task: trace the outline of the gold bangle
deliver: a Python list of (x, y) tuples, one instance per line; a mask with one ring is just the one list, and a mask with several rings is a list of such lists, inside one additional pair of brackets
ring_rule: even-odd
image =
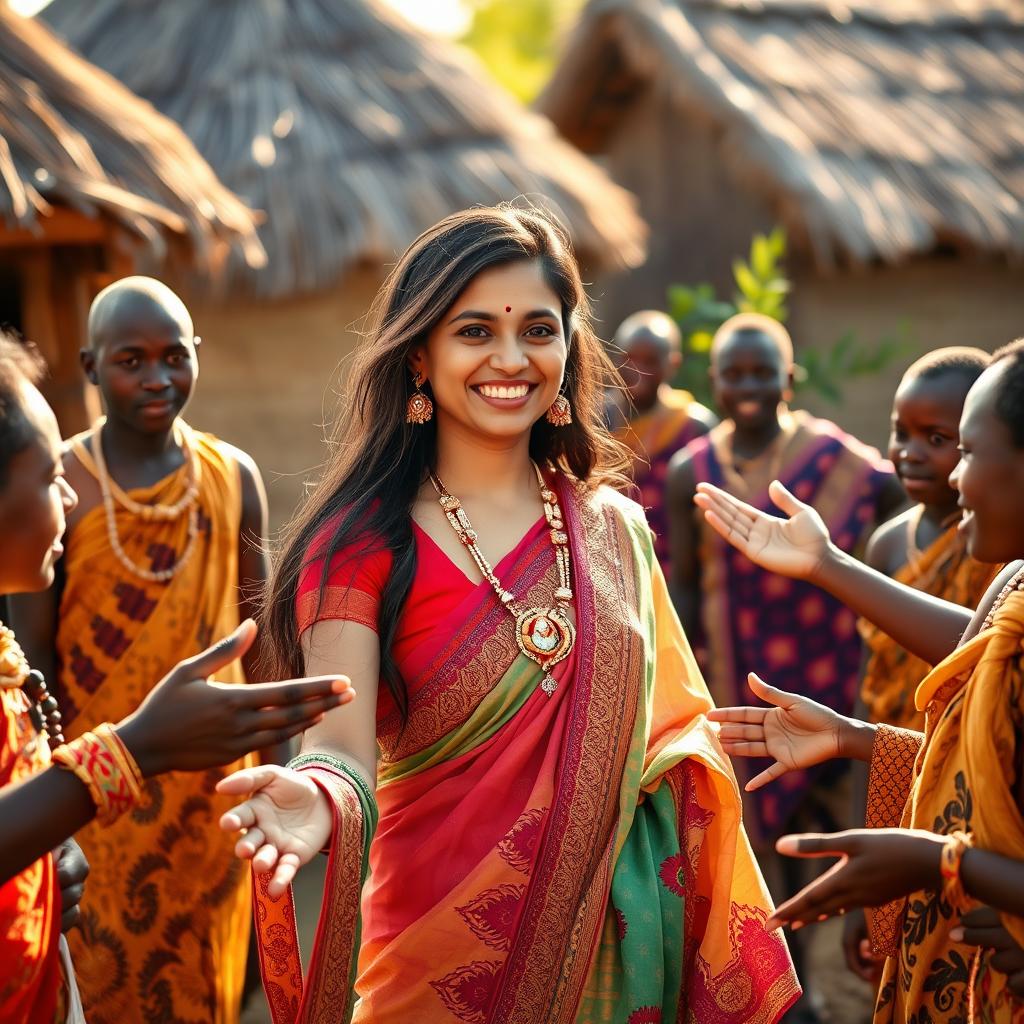
[(70, 771), (85, 785), (96, 807), (98, 821), (103, 825), (111, 824), (136, 804), (141, 794), (141, 788), (133, 774), (130, 761), (122, 760), (122, 750), (127, 757), (127, 751), (103, 735), (103, 727), (98, 727), (99, 734), (87, 732), (73, 741), (59, 746), (51, 756), (57, 767)]
[(105, 743), (117, 760), (121, 769), (124, 773), (130, 789), (136, 802), (141, 799), (144, 789), (145, 781), (140, 768), (132, 755), (119, 736), (111, 723), (105, 722), (95, 728), (94, 733)]
[(964, 888), (961, 873), (962, 862), (966, 851), (973, 846), (973, 835), (957, 830), (947, 837), (942, 848), (940, 863), (940, 870), (942, 878), (942, 896), (955, 912), (963, 913), (970, 909), (973, 901)]

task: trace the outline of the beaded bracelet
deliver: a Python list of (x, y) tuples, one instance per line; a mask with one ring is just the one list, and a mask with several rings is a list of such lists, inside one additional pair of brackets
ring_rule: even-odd
[(972, 901), (964, 889), (961, 874), (962, 861), (966, 851), (973, 846), (973, 836), (957, 830), (947, 837), (942, 848), (940, 866), (942, 881), (942, 896), (955, 912), (963, 913), (970, 909)]
[(92, 732), (87, 732), (73, 741), (57, 748), (52, 755), (54, 763), (60, 768), (71, 771), (87, 788), (97, 809), (97, 819), (103, 825), (111, 824), (135, 805), (142, 795), (142, 775), (136, 763), (109, 723), (105, 723)]

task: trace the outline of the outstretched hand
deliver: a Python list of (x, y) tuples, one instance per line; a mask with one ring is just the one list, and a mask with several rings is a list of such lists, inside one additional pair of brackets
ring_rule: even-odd
[(710, 720), (721, 723), (719, 736), (723, 749), (731, 756), (772, 758), (774, 762), (745, 785), (746, 792), (753, 791), (791, 771), (800, 770), (843, 755), (843, 732), (848, 720), (830, 709), (807, 698), (780, 690), (768, 685), (755, 674), (749, 673), (748, 682), (755, 695), (768, 703), (770, 707), (741, 707), (712, 709), (707, 716)]
[(698, 484), (694, 502), (702, 510), (709, 525), (727, 541), (756, 564), (770, 571), (793, 578), (810, 579), (817, 573), (829, 550), (830, 538), (827, 526), (814, 509), (800, 501), (777, 480), (769, 486), (769, 496), (789, 518), (784, 519), (768, 515), (719, 488), (707, 483)]
[(251, 647), (257, 630), (252, 620), (246, 620), (232, 634), (195, 656), (181, 662), (155, 686), (136, 711), (117, 726), (117, 731), (146, 777), (172, 770), (199, 770), (229, 763), (249, 752), (278, 744), (319, 722), (326, 711), (351, 701), (355, 695), (347, 678), (327, 676), (281, 682), (242, 685), (213, 682), (208, 677), (241, 656)]
[(831, 834), (790, 835), (782, 837), (775, 845), (779, 853), (796, 857), (839, 857), (839, 861), (795, 896), (778, 907), (765, 923), (769, 931), (787, 923), (794, 929), (826, 919), (856, 907), (877, 906), (921, 889), (937, 887), (941, 882), (940, 863), (944, 837), (930, 832), (905, 829), (860, 829)]
[(245, 801), (225, 813), (220, 820), (221, 829), (228, 832), (244, 831), (235, 846), (236, 857), (251, 860), (255, 873), (274, 872), (268, 887), (271, 895), (280, 895), (292, 881), (298, 869), (327, 844), (333, 820), (327, 799), (311, 779), (298, 772), (274, 765), (239, 770), (217, 784), (218, 793), (247, 797)]

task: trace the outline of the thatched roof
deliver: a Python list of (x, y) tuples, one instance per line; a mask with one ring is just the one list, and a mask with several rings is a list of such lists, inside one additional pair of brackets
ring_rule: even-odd
[(131, 94), (123, 85), (76, 56), (42, 24), (16, 15), (0, 1), (0, 228), (37, 230), (56, 205), (70, 208), (92, 217), (108, 217), (143, 238), (161, 256), (167, 234), (187, 236), (192, 244), (191, 256), (207, 264), (224, 242), (240, 243), (240, 257), (258, 261), (262, 256), (251, 211), (224, 186), (177, 125)]
[(568, 138), (588, 152), (598, 152), (644, 90), (670, 97), (684, 134), (687, 117), (710, 120), (719, 134), (723, 170), (736, 185), (758, 190), (822, 266), (838, 260), (897, 261), (947, 245), (1024, 258), (1024, 4), (1019, 0), (773, 0), (591, 0), (569, 42), (563, 60), (538, 105)]
[(644, 230), (631, 196), (556, 135), (549, 122), (517, 105), (459, 46), (416, 30), (378, 0), (69, 0), (56, 0), (41, 15), (81, 52), (181, 124), (224, 181), (267, 217), (260, 234), (269, 256), (267, 268), (255, 272), (235, 262), (233, 278), (239, 287), (266, 298), (331, 287), (355, 264), (389, 264), (425, 228), (457, 208), (526, 196), (555, 210), (569, 224), (578, 248), (593, 268), (636, 264), (643, 259)]

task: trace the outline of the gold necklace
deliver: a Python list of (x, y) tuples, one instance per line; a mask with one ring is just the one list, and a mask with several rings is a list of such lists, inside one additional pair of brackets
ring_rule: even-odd
[(569, 656), (575, 641), (575, 630), (568, 613), (568, 607), (573, 599), (568, 538), (556, 494), (546, 484), (539, 468), (533, 463), (555, 554), (560, 582), (554, 593), (554, 605), (547, 607), (523, 607), (511, 592), (504, 588), (477, 544), (477, 534), (459, 500), (450, 494), (436, 474), (431, 473), (430, 479), (438, 495), (438, 501), (447, 519), (502, 603), (516, 619), (516, 641), (521, 652), (540, 666), (545, 673), (541, 683), (542, 691), (550, 697), (558, 686), (549, 669)]
[[(183, 430), (179, 439), (186, 455), (190, 482), (184, 497), (173, 506), (147, 505), (136, 502), (114, 483), (107, 469), (103, 452), (101, 431), (104, 420), (93, 434), (93, 451), (105, 514), (108, 539), (116, 558), (127, 571), (140, 578), (150, 582), (169, 582), (184, 568), (193, 554), (198, 534), (198, 485), (200, 469), (198, 459)], [(123, 548), (117, 531), (114, 488), (116, 488), (118, 503), (129, 512), (147, 521), (160, 520), (169, 521), (179, 517), (186, 507), (189, 515), (186, 548), (174, 565), (165, 570), (156, 571), (137, 565)]]

